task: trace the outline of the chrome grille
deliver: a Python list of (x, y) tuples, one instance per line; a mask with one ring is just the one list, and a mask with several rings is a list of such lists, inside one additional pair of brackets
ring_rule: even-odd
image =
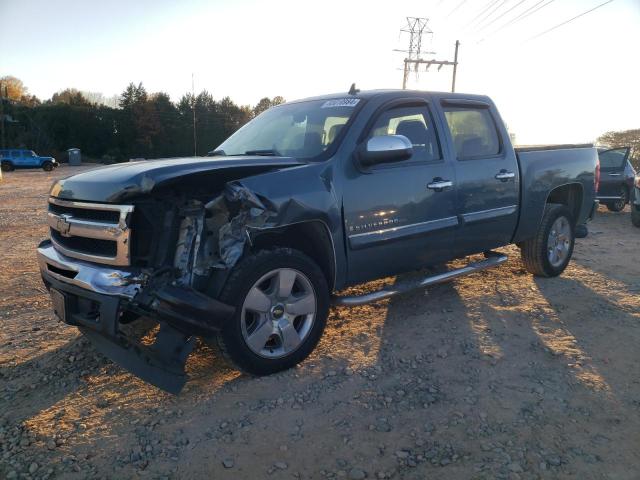
[(50, 196), (49, 201), (48, 222), (53, 245), (59, 252), (66, 256), (97, 263), (124, 266), (130, 265), (130, 241), (131, 231), (128, 223), (134, 208), (132, 205), (122, 205), (100, 204), (62, 200)]

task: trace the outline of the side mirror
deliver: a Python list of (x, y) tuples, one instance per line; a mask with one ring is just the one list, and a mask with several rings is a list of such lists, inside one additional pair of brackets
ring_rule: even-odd
[(413, 153), (413, 148), (412, 144), (408, 138), (402, 135), (383, 135), (370, 138), (359, 153), (359, 160), (362, 165), (367, 166), (372, 166), (377, 164), (397, 162), (409, 159)]

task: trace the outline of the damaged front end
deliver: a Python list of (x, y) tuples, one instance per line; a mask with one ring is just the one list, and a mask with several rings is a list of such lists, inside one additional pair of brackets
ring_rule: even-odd
[[(88, 227), (89, 210), (99, 205), (76, 202), (49, 201), (56, 207), (49, 210), (49, 224), (52, 230), (52, 240), (43, 241), (37, 249), (42, 279), (51, 293), (55, 312), (65, 323), (76, 326), (90, 339), (97, 349), (127, 370), (155, 386), (172, 393), (179, 393), (186, 382), (185, 363), (194, 346), (196, 336), (210, 337), (216, 334), (234, 314), (235, 308), (216, 299), (230, 269), (238, 262), (251, 239), (250, 230), (278, 224), (282, 210), (236, 181), (226, 183), (222, 192), (213, 198), (187, 199), (183, 196), (163, 199), (164, 205), (149, 200), (127, 209), (116, 225), (105, 225), (105, 237), (125, 232), (132, 237), (130, 265), (121, 266), (109, 265), (102, 256), (99, 264), (86, 253), (78, 253), (73, 247), (80, 242), (67, 242), (68, 238), (79, 237)], [(151, 341), (142, 341), (127, 333), (125, 325), (138, 317), (148, 317), (159, 324)], [(91, 240), (102, 239), (96, 220), (91, 222)], [(61, 205), (68, 207), (69, 213), (60, 213)], [(145, 216), (148, 229), (144, 234)]]

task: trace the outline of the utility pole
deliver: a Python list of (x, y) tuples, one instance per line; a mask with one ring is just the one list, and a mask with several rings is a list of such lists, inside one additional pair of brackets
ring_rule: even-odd
[(6, 149), (5, 130), (5, 122), (4, 107), (5, 97), (8, 97), (8, 90), (7, 86), (4, 87), (4, 91), (5, 95), (3, 96), (2, 82), (0, 84), (0, 110), (1, 124), (0, 128), (1, 132), (0, 137), (1, 135), (1, 141), (2, 149)]
[(192, 101), (193, 123), (193, 135), (194, 153), (194, 157), (197, 156), (197, 143), (196, 122), (196, 113), (195, 109), (196, 101), (194, 83), (194, 75), (192, 72)]
[(439, 72), (443, 66), (453, 66), (452, 92), (455, 92), (455, 86), (458, 62), (458, 51), (460, 42), (456, 40), (455, 48), (454, 61), (429, 59), (410, 59), (406, 58), (404, 61), (404, 68), (403, 89), (406, 89), (406, 80), (408, 76), (408, 72), (410, 69), (409, 65), (411, 65), (416, 73), (419, 73), (419, 65), (426, 65), (425, 72), (433, 65), (437, 65)]
[(456, 92), (455, 91), (456, 80), (458, 61), (458, 53), (460, 42), (456, 39), (455, 47), (454, 62), (453, 66), (452, 87), (452, 93)]

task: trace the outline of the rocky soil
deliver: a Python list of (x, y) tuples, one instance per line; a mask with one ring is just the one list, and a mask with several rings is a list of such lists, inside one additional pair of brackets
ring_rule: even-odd
[[(332, 310), (326, 334), (313, 356), (296, 369), (266, 378), (249, 378), (226, 366), (217, 354), (202, 344), (187, 364), (192, 379), (179, 397), (166, 394), (128, 374), (102, 356), (72, 328), (55, 320), (37, 269), (35, 246), (46, 234), (44, 214), (48, 188), (53, 179), (79, 170), (64, 166), (55, 172), (29, 171), (6, 173), (0, 187), (0, 241), (3, 247), (0, 270), (0, 478), (44, 479), (48, 478), (383, 479), (638, 479), (640, 473), (640, 230), (631, 226), (628, 210), (618, 215), (601, 209), (588, 237), (577, 242), (574, 260), (562, 278), (536, 279), (523, 270), (516, 247), (504, 248), (511, 260), (499, 268), (371, 306)], [(367, 291), (395, 278), (358, 287)]]

